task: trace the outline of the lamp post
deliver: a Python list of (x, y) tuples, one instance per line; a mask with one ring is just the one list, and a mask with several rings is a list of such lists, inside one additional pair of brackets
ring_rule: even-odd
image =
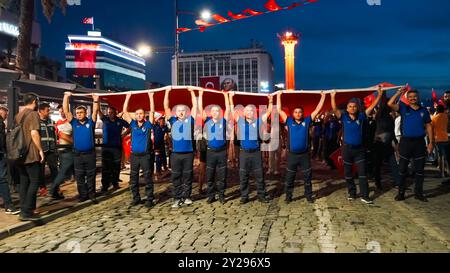
[[(180, 33), (178, 32), (179, 26), (179, 15), (182, 14), (186, 14), (191, 15), (198, 16), (199, 14), (194, 12), (188, 11), (179, 10), (179, 5), (178, 0), (175, 0), (175, 44), (174, 71), (175, 69), (174, 80), (175, 84), (178, 85), (179, 71), (178, 72), (179, 61), (180, 45), (180, 41), (179, 37)], [(201, 18), (205, 20), (209, 20), (211, 17), (211, 12), (208, 10), (204, 10), (200, 13), (200, 18)]]

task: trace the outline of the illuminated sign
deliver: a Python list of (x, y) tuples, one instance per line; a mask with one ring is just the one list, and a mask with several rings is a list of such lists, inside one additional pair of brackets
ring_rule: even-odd
[(261, 92), (270, 92), (270, 86), (268, 81), (262, 81), (261, 84)]
[(81, 49), (81, 50), (85, 49), (92, 50), (96, 50), (100, 48), (99, 44), (89, 43), (71, 43), (70, 46), (73, 49)]
[(15, 25), (5, 22), (0, 22), (0, 32), (3, 33), (7, 34), (11, 36), (18, 37), (19, 35), (19, 27)]

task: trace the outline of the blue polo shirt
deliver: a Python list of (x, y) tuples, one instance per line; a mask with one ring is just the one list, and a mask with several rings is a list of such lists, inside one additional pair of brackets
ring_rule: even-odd
[(402, 136), (405, 137), (417, 138), (418, 137), (425, 137), (426, 134), (425, 125), (431, 123), (431, 118), (429, 113), (423, 106), (415, 110), (402, 102), (400, 104), (399, 112), (401, 116), (401, 126)]
[(193, 129), (195, 121), (193, 117), (189, 116), (183, 120), (180, 120), (174, 116), (169, 119), (169, 123), (171, 124), (171, 131), (173, 148), (173, 152), (178, 153), (184, 153), (193, 152)]
[(262, 120), (260, 118), (256, 120), (250, 124), (245, 118), (239, 118), (238, 123), (239, 139), (241, 144), (241, 148), (245, 150), (250, 150), (259, 149), (260, 147), (259, 133), (260, 125), (262, 124)]
[(208, 145), (208, 147), (210, 147), (214, 149), (220, 149), (225, 147), (226, 145), (226, 120), (223, 118), (216, 123), (214, 121), (212, 118), (208, 117), (205, 122), (205, 127), (207, 135)]
[(103, 126), (103, 146), (105, 147), (116, 148), (120, 148), (122, 147), (121, 140), (122, 131), (124, 127), (129, 128), (130, 126), (125, 120), (118, 118), (113, 122), (114, 121), (111, 121), (109, 117), (105, 116), (102, 118)]
[(302, 153), (307, 151), (309, 146), (309, 130), (312, 120), (310, 116), (307, 116), (301, 123), (297, 123), (291, 116), (286, 121), (286, 125), (288, 129), (288, 143), (289, 151), (295, 153)]
[(332, 120), (325, 124), (324, 135), (327, 140), (332, 140), (337, 138), (339, 130), (341, 129), (341, 126), (338, 121)]
[(161, 127), (160, 125), (155, 125), (153, 128), (154, 136), (154, 140), (155, 146), (161, 146), (164, 142), (164, 138), (165, 134), (169, 132), (168, 127), (165, 125)]
[(130, 123), (131, 133), (131, 149), (132, 153), (135, 153), (140, 154), (149, 152), (152, 148), (151, 135), (151, 131), (153, 126), (150, 121), (145, 121), (143, 125), (139, 127), (138, 121), (134, 120)]
[(86, 118), (84, 124), (83, 124), (78, 120), (74, 118), (70, 123), (73, 129), (73, 138), (74, 142), (73, 147), (76, 152), (89, 152), (95, 148), (95, 127), (96, 123), (92, 119)]
[(344, 143), (348, 145), (353, 145), (357, 146), (362, 145), (363, 141), (363, 126), (364, 122), (367, 118), (367, 116), (362, 112), (359, 113), (358, 117), (354, 120), (351, 118), (348, 112), (344, 111), (342, 114), (341, 119), (343, 125), (344, 139)]

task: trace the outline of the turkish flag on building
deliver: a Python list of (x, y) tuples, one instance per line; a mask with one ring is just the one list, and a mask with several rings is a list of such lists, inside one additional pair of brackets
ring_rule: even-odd
[(83, 24), (88, 24), (93, 25), (94, 23), (94, 17), (89, 17), (91, 18), (84, 18), (83, 20)]
[(75, 53), (75, 63), (76, 69), (75, 74), (78, 76), (91, 76), (96, 74), (96, 51), (94, 50), (87, 49), (84, 49), (80, 50), (76, 50)]
[(200, 87), (208, 89), (216, 90), (220, 90), (220, 77), (218, 76), (213, 76), (211, 77), (201, 77), (200, 80)]

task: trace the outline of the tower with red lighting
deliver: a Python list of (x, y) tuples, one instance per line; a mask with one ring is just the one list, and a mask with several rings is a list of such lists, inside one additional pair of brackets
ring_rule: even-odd
[(295, 90), (295, 49), (298, 44), (300, 40), (300, 35), (289, 31), (282, 34), (278, 35), (284, 47), (285, 51), (285, 67), (286, 81), (285, 86), (286, 84), (286, 90)]

